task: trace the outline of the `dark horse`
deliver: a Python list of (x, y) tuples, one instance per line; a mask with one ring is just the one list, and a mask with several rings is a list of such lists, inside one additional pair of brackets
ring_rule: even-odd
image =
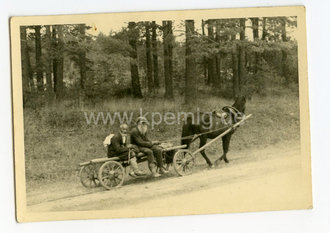
[[(219, 113), (215, 111), (210, 114), (204, 115), (200, 118), (200, 122), (194, 122), (191, 116), (188, 116), (185, 120), (182, 130), (182, 134), (181, 145), (187, 145), (187, 149), (193, 141), (198, 138), (200, 139), (199, 149), (207, 143), (207, 139), (212, 139), (218, 136), (222, 133), (228, 129), (242, 118), (245, 112), (245, 107), (246, 101), (245, 97), (237, 97), (233, 105), (231, 106), (227, 106), (222, 109), (223, 113)], [(223, 147), (223, 155), (218, 159), (214, 162), (217, 164), (223, 159), (227, 164), (228, 162), (227, 155), (229, 148), (230, 141), (231, 137), (235, 130), (234, 129), (222, 137)], [(213, 165), (203, 149), (200, 153), (201, 153), (204, 158), (209, 166), (212, 167)], [(195, 134), (195, 137), (191, 136)], [(221, 122), (218, 120), (221, 119)]]

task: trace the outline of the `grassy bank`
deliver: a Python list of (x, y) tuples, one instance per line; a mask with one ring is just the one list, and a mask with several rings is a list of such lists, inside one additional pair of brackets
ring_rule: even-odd
[[(80, 108), (72, 106), (68, 102), (52, 106), (43, 107), (37, 110), (24, 109), (25, 150), (27, 187), (44, 184), (48, 182), (64, 181), (76, 177), (79, 169), (78, 164), (94, 158), (107, 156), (102, 144), (105, 137), (111, 132), (117, 129), (118, 125), (103, 124), (102, 120), (97, 124), (87, 124), (85, 113), (89, 114), (101, 112), (108, 113), (123, 112), (128, 110), (133, 112), (134, 116), (138, 116), (140, 108), (143, 108), (143, 112), (158, 112), (163, 115), (167, 112), (178, 112), (190, 110), (196, 110), (197, 106), (202, 111), (208, 111), (221, 108), (226, 105), (231, 105), (233, 101), (215, 97), (202, 97), (193, 109), (187, 109), (182, 100), (168, 101), (161, 99), (138, 100), (127, 98), (104, 102), (91, 107)], [(299, 129), (299, 97), (287, 94), (286, 96), (268, 97), (261, 98), (255, 97), (247, 102), (246, 113), (252, 113), (253, 117), (233, 135), (230, 151), (241, 150), (252, 148), (262, 148), (267, 146), (289, 141), (298, 141), (300, 136)], [(154, 130), (150, 131), (150, 137), (155, 140), (164, 140), (179, 137), (181, 133), (181, 125), (176, 124), (168, 125), (163, 123), (156, 125)], [(206, 152), (214, 157), (222, 152), (221, 143), (211, 145)], [(175, 143), (179, 145), (179, 138)], [(194, 147), (199, 146), (196, 142)]]

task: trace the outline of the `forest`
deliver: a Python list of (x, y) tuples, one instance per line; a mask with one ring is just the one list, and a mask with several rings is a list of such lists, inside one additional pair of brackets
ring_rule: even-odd
[(112, 31), (107, 35), (100, 33), (95, 36), (89, 32), (94, 28), (85, 24), (47, 25), (24, 26), (20, 27), (21, 37), (21, 47), (23, 98), (24, 107), (34, 108), (69, 100), (76, 106), (93, 105), (106, 100), (127, 97), (148, 99), (156, 97), (170, 100), (182, 96), (184, 104), (193, 104), (196, 98), (204, 93), (229, 99), (242, 95), (250, 98), (254, 95), (262, 96), (278, 94), (284, 89), (297, 92), (298, 84), (298, 72), (297, 43), (294, 35), (297, 25), (296, 17), (280, 17), (265, 18), (209, 19), (200, 21), (186, 20), (181, 22), (167, 21), (157, 22), (127, 22), (120, 31)]

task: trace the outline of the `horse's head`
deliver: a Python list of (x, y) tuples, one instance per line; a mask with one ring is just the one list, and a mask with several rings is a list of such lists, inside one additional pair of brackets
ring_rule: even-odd
[(245, 96), (240, 96), (236, 98), (234, 104), (231, 106), (237, 109), (235, 110), (237, 110), (242, 114), (246, 113), (245, 112), (246, 99)]
[(241, 120), (245, 113), (245, 107), (246, 101), (245, 97), (237, 97), (235, 100), (234, 104), (231, 106), (226, 106), (222, 108), (222, 113), (218, 113), (215, 111), (216, 116), (222, 119), (227, 124), (233, 124)]

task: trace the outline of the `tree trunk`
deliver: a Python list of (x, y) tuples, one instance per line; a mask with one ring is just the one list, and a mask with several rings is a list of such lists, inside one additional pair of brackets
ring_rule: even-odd
[(173, 93), (172, 72), (172, 25), (172, 21), (164, 21), (162, 22), (163, 30), (163, 36), (164, 56), (164, 67), (165, 87), (165, 98), (169, 98), (169, 99), (173, 98)]
[(57, 67), (56, 86), (57, 84), (56, 93), (55, 92), (56, 96), (57, 99), (61, 99), (63, 97), (64, 89), (63, 91), (64, 86), (63, 85), (64, 65), (64, 53), (63, 55), (64, 50), (63, 31), (63, 25), (57, 25), (57, 32), (58, 36), (57, 49), (58, 54), (57, 59)]
[[(82, 91), (83, 92), (85, 88), (86, 74), (86, 53), (85, 49), (81, 49), (81, 50), (79, 53), (79, 59), (80, 77), (80, 87)], [(84, 24), (80, 24), (78, 25), (80, 36), (82, 37), (82, 41), (85, 41), (85, 35), (86, 25)]]
[(55, 94), (55, 97), (57, 94), (55, 93), (58, 93), (57, 80), (58, 79), (57, 74), (57, 62), (58, 64), (57, 52), (58, 48), (57, 43), (57, 30), (55, 25), (53, 25), (52, 28), (52, 50), (55, 51), (55, 56), (53, 58), (53, 86)]
[(246, 76), (245, 63), (245, 52), (244, 45), (240, 44), (238, 48), (238, 76), (239, 88), (239, 92), (240, 96), (242, 93), (244, 96), (245, 92)]
[(245, 40), (245, 28), (246, 28), (245, 24), (246, 20), (245, 18), (241, 18), (239, 22), (240, 24), (240, 40)]
[(147, 72), (147, 78), (148, 90), (149, 94), (153, 93), (154, 91), (153, 73), (152, 64), (152, 56), (151, 45), (150, 30), (150, 26), (149, 22), (146, 22), (145, 28), (146, 30), (146, 54)]
[[(220, 92), (221, 90), (222, 84), (223, 82), (221, 72), (221, 55), (220, 50), (216, 55), (216, 85), (215, 85)], [(216, 26), (216, 35), (215, 39), (217, 43), (217, 48), (220, 49), (220, 28), (221, 30), (219, 21), (217, 21)]]
[[(259, 38), (259, 18), (252, 18), (251, 21), (252, 19), (253, 35), (254, 41), (257, 41)], [(254, 53), (255, 60), (254, 73), (256, 74), (258, 71), (259, 55), (259, 53), (257, 52)]]
[(172, 21), (168, 21), (169, 36), (168, 51), (169, 52), (168, 54), (169, 60), (168, 58), (169, 64), (169, 71), (168, 88), (169, 86), (168, 94), (169, 98), (173, 98), (174, 97), (173, 84), (173, 37)]
[(129, 30), (129, 43), (132, 49), (130, 51), (130, 57), (131, 59), (130, 64), (131, 76), (132, 92), (134, 97), (137, 98), (143, 98), (142, 94), (140, 84), (138, 69), (137, 62), (137, 40), (139, 35), (139, 31), (136, 27), (136, 23), (134, 22), (129, 22), (128, 26)]
[(282, 17), (280, 18), (281, 24), (281, 37), (283, 42), (286, 42), (287, 41), (286, 30), (286, 17)]
[[(205, 84), (208, 84), (208, 61), (206, 56), (203, 56), (203, 64), (204, 76)], [(205, 36), (205, 22), (202, 18), (202, 35)]]
[(169, 54), (168, 41), (169, 39), (168, 21), (162, 21), (163, 39), (163, 46), (164, 64), (164, 68), (165, 94), (165, 98), (169, 98), (169, 94), (168, 92), (170, 87), (169, 86)]
[(152, 21), (152, 39), (153, 63), (153, 78), (155, 87), (158, 88), (160, 87), (158, 71), (158, 56), (157, 39), (157, 26), (155, 21)]
[(37, 82), (38, 91), (42, 91), (43, 89), (43, 69), (41, 57), (42, 56), (41, 49), (41, 33), (40, 35), (41, 26), (37, 25), (39, 26), (34, 26), (35, 32), (35, 52), (36, 64)]
[(252, 21), (253, 35), (254, 41), (258, 40), (259, 38), (259, 18), (252, 18), (251, 21)]
[(238, 66), (237, 49), (237, 45), (234, 45), (232, 51), (232, 62), (233, 80), (233, 96), (234, 98), (238, 97), (240, 93), (239, 88), (239, 83), (238, 70)]
[(262, 40), (266, 40), (267, 32), (266, 28), (266, 24), (267, 18), (265, 17), (263, 17), (262, 28)]
[(29, 86), (31, 91), (34, 91), (35, 89), (34, 75), (33, 72), (32, 68), (31, 63), (29, 52), (30, 50), (28, 45), (27, 43), (26, 52), (26, 58), (27, 64), (29, 75)]
[[(209, 54), (208, 63), (208, 84), (214, 86), (214, 85), (216, 82), (216, 58), (215, 54)], [(208, 34), (209, 42), (211, 45), (214, 44), (215, 40), (214, 36), (213, 27), (214, 20), (208, 20)]]
[[(238, 80), (239, 92), (239, 96), (241, 96), (243, 91), (244, 94), (244, 89), (246, 74), (245, 68), (246, 66), (246, 53), (244, 49), (244, 46), (241, 42), (238, 47)], [(245, 40), (246, 18), (241, 18), (240, 21), (240, 26), (241, 30), (240, 35), (240, 39), (241, 41)]]
[[(287, 70), (287, 52), (286, 48), (282, 48), (282, 75), (285, 79), (286, 80), (286, 84), (289, 84), (289, 78)], [(287, 42), (286, 29), (286, 19), (285, 17), (281, 17), (280, 19), (281, 25), (281, 37), (283, 42)]]
[(214, 86), (218, 89), (216, 90), (220, 90), (222, 82), (221, 78), (221, 74), (220, 71), (221, 73), (220, 61), (221, 57), (220, 59), (220, 54), (218, 54), (220, 53), (216, 54), (215, 59), (215, 73), (216, 73)]
[(52, 87), (52, 81), (51, 76), (52, 72), (51, 65), (52, 67), (52, 62), (51, 58), (52, 52), (51, 45), (52, 47), (52, 41), (51, 30), (49, 25), (46, 26), (46, 44), (47, 44), (46, 48), (47, 52), (46, 67), (46, 86), (48, 94), (51, 98), (53, 88)]
[(27, 41), (26, 26), (22, 26), (20, 27), (21, 47), (21, 57), (22, 75), (22, 79), (23, 95), (23, 99), (24, 103), (26, 99), (25, 93), (30, 92), (30, 90), (32, 87), (30, 83), (30, 77), (31, 69), (29, 59), (29, 54), (28, 52)]
[[(267, 31), (266, 27), (267, 19), (268, 18), (264, 17), (262, 19), (262, 40), (265, 41), (267, 36)], [(260, 57), (261, 55), (262, 59), (264, 59), (266, 55), (265, 56), (265, 52), (262, 52), (258, 58), (258, 61), (256, 61), (257, 66), (259, 61), (260, 63)], [(255, 73), (257, 73), (258, 67), (255, 68)]]
[(197, 93), (196, 92), (196, 82), (195, 63), (195, 59), (193, 56), (191, 47), (192, 45), (192, 36), (194, 32), (194, 20), (185, 20), (186, 48), (185, 56), (186, 54), (185, 62), (186, 60), (185, 69), (185, 103), (188, 104), (192, 104), (194, 101)]

